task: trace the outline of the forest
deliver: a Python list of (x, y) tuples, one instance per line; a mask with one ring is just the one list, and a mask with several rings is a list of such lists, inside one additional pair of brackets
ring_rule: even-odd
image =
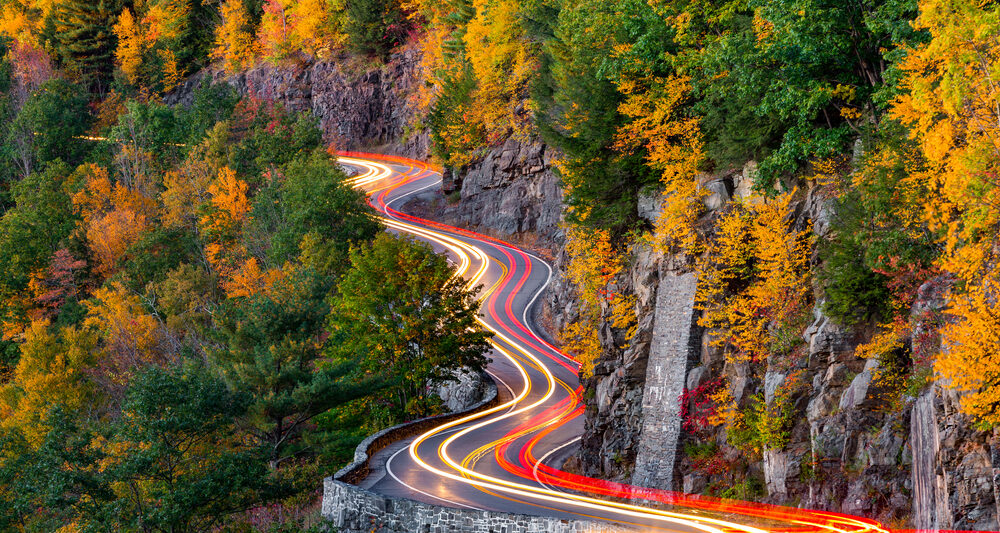
[[(487, 336), (464, 328), (475, 323), (475, 294), (455, 288), (447, 263), (428, 248), (385, 234), (359, 192), (350, 189), (312, 117), (205, 82), (190, 106), (166, 107), (161, 98), (189, 76), (213, 66), (235, 74), (252, 66), (354, 57), (378, 66), (403, 46), (421, 50), (421, 128), (431, 133), (434, 161), (458, 173), (505, 139), (539, 137), (562, 154), (556, 164), (566, 195), (568, 275), (581, 294), (580, 318), (561, 334), (564, 347), (582, 361), (583, 378), (600, 352), (599, 322), (625, 332), (634, 325), (630, 298), (614, 290), (630, 245), (641, 241), (689, 259), (702, 277), (698, 297), (702, 327), (724, 330), (725, 357), (757, 366), (803, 356), (797, 338), (816, 305), (839, 322), (868, 332), (857, 353), (880, 361), (889, 404), (937, 379), (962, 393), (962, 407), (983, 429), (1000, 425), (1000, 309), (997, 302), (1000, 194), (1000, 4), (983, 0), (0, 0), (0, 116), (0, 315), (0, 530), (177, 531), (304, 529), (322, 476), (344, 462), (361, 436), (440, 408), (425, 390), (430, 365), (482, 367)], [(699, 392), (715, 407), (692, 424), (729, 427), (730, 442), (752, 453), (781, 444), (785, 399), (737, 405), (718, 384)], [(419, 294), (450, 311), (456, 338), (435, 338), (469, 347), (456, 359), (410, 342), (428, 323), (379, 314)], [(950, 349), (940, 351), (932, 338), (909, 341), (918, 289), (931, 279), (951, 287), (949, 316), (935, 318)], [(706, 217), (704, 180), (745, 166), (753, 161), (753, 198)], [(795, 223), (793, 200), (820, 186), (836, 209), (827, 237)], [(662, 190), (662, 211), (654, 224), (637, 216), (638, 198)]]

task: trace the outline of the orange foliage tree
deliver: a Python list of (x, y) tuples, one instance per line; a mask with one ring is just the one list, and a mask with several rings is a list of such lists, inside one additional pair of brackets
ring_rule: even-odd
[(124, 8), (118, 20), (113, 29), (118, 41), (118, 46), (115, 52), (115, 57), (119, 67), (131, 83), (136, 83), (139, 78), (145, 39), (140, 33), (139, 25), (129, 8)]
[(238, 178), (235, 172), (227, 167), (223, 167), (208, 188), (209, 197), (208, 212), (200, 219), (200, 225), (206, 236), (205, 254), (209, 262), (223, 280), (222, 285), (235, 293), (251, 293), (248, 288), (257, 287), (260, 278), (257, 265), (248, 265), (245, 247), (239, 244), (238, 240), (250, 211), (250, 206), (247, 194), (248, 186), (246, 182)]
[(128, 187), (120, 181), (112, 183), (107, 170), (96, 165), (89, 165), (82, 167), (84, 187), (72, 197), (74, 206), (82, 219), (81, 224), (95, 262), (94, 267), (95, 272), (108, 277), (114, 273), (118, 261), (122, 259), (126, 250), (135, 243), (150, 226), (150, 222), (157, 212), (156, 203), (139, 191)]
[(211, 57), (223, 61), (227, 72), (236, 72), (251, 65), (255, 55), (255, 46), (254, 37), (250, 29), (250, 21), (242, 0), (225, 0), (221, 5), (221, 14), (222, 20), (216, 30), (215, 47)]
[(946, 384), (964, 393), (961, 398), (962, 408), (988, 426), (1000, 425), (1000, 339), (994, 334), (1000, 330), (997, 279), (1000, 225), (1000, 91), (996, 78), (1000, 61), (1000, 7), (970, 0), (922, 0), (915, 27), (928, 31), (931, 40), (909, 51), (902, 65), (904, 90), (894, 103), (892, 114), (910, 128), (911, 136), (919, 142), (926, 168), (913, 176), (922, 181), (935, 201), (927, 202), (923, 217), (930, 228), (940, 234), (943, 252), (938, 266), (958, 278), (950, 312), (954, 319), (943, 328), (943, 348), (934, 366)]
[(810, 317), (811, 289), (808, 264), (812, 249), (810, 230), (795, 230), (791, 205), (794, 193), (788, 193), (778, 198), (766, 200), (759, 197), (746, 204), (736, 204), (718, 221), (716, 238), (709, 246), (705, 261), (701, 264), (697, 305), (703, 312), (698, 324), (706, 327), (723, 329), (726, 333), (713, 341), (726, 349), (727, 357), (738, 362), (760, 362), (772, 355), (785, 355), (798, 344), (804, 321)]

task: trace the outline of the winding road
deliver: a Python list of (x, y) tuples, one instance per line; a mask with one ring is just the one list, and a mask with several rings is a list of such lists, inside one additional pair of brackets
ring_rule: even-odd
[(769, 531), (886, 532), (877, 521), (832, 513), (716, 499), (614, 483), (565, 472), (554, 466), (577, 449), (584, 422), (577, 362), (550, 344), (533, 323), (532, 314), (554, 271), (542, 258), (501, 240), (402, 213), (399, 209), (408, 199), (439, 186), (441, 175), (424, 163), (402, 158), (342, 151), (340, 162), (358, 171), (351, 184), (368, 192), (369, 200), (390, 230), (409, 234), (448, 255), (471, 286), (483, 285), (480, 323), (494, 333), (492, 362), (487, 369), (498, 385), (502, 402), (495, 407), (437, 427), (415, 438), (395, 444), (380, 452), (386, 468), (374, 471), (364, 485), (375, 492), (448, 506), (560, 517), (568, 519), (594, 519), (638, 526), (647, 531), (760, 532)]

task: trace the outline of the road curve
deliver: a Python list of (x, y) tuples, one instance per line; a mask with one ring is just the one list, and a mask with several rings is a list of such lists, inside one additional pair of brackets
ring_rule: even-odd
[(572, 518), (596, 519), (637, 526), (649, 531), (732, 532), (759, 533), (766, 531), (854, 533), (887, 531), (876, 521), (839, 514), (717, 499), (614, 483), (565, 472), (554, 466), (576, 449), (583, 427), (578, 363), (549, 343), (533, 324), (532, 312), (554, 272), (542, 258), (495, 238), (402, 213), (399, 207), (411, 197), (439, 186), (441, 175), (423, 162), (403, 158), (353, 152), (339, 152), (341, 163), (358, 171), (351, 184), (368, 192), (370, 202), (391, 231), (406, 233), (446, 254), (472, 286), (482, 285), (480, 323), (494, 333), (492, 361), (487, 371), (497, 381), (503, 400), (499, 406), (446, 424), (384, 450), (386, 468), (365, 485), (376, 492), (448, 506)]

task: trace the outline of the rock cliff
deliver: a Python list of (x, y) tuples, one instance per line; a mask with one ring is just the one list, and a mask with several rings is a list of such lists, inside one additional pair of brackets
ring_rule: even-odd
[[(796, 368), (769, 367), (754, 374), (746, 364), (728, 363), (711, 341), (720, 332), (699, 329), (693, 299), (698, 282), (689, 258), (666, 256), (644, 245), (631, 246), (629, 267), (616, 282), (621, 291), (635, 297), (636, 331), (627, 343), (614, 342), (616, 333), (607, 323), (599, 330), (605, 354), (594, 365), (593, 376), (584, 380), (585, 430), (577, 456), (566, 465), (592, 476), (696, 493), (712, 491), (736, 497), (858, 514), (886, 520), (890, 525), (923, 528), (997, 529), (1000, 498), (1000, 448), (996, 435), (974, 430), (970, 420), (957, 411), (958, 398), (940, 387), (929, 387), (890, 409), (879, 402), (878, 363), (853, 356), (864, 332), (845, 329), (823, 314), (819, 302), (801, 335), (806, 355)], [(167, 98), (168, 103), (185, 104), (203, 77), (233, 85), (240, 93), (280, 100), (294, 110), (311, 110), (319, 119), (328, 140), (338, 146), (427, 159), (429, 142), (412, 98), (420, 82), (418, 52), (398, 52), (387, 65), (373, 69), (352, 68), (347, 59), (279, 66), (262, 66), (233, 77), (211, 70), (191, 79)], [(559, 179), (552, 168), (553, 150), (536, 139), (507, 138), (465, 168), (445, 173), (442, 190), (413, 200), (406, 208), (552, 252), (557, 272), (564, 272), (566, 261), (560, 226), (564, 205)], [(793, 422), (786, 445), (746, 458), (727, 443), (724, 432), (697, 435), (681, 427), (681, 393), (724, 377), (738, 403), (760, 394), (769, 401), (794, 371), (805, 384), (793, 397)], [(753, 163), (739, 171), (704, 179), (706, 218), (716, 216), (732, 199), (749, 195)], [(823, 236), (829, 230), (830, 204), (815, 186), (796, 199), (797, 224)], [(948, 280), (936, 279), (925, 284), (913, 309), (914, 339), (934, 333), (918, 317), (947, 306)], [(573, 293), (563, 276), (555, 280), (545, 302), (553, 331), (577, 317)], [(653, 222), (658, 215), (657, 194), (639, 200), (639, 216)], [(720, 487), (717, 480), (729, 474), (733, 487)], [(720, 464), (731, 470), (720, 476)]]
[[(605, 355), (594, 365), (594, 377), (585, 380), (586, 430), (575, 464), (587, 475), (692, 493), (706, 493), (869, 516), (893, 525), (932, 529), (997, 529), (1000, 480), (1000, 443), (993, 434), (976, 430), (971, 420), (958, 412), (958, 397), (934, 385), (891, 406), (880, 398), (879, 361), (855, 357), (855, 348), (865, 337), (863, 330), (843, 328), (822, 313), (820, 299), (813, 311), (813, 319), (801, 333), (805, 358), (795, 368), (769, 366), (762, 372), (752, 373), (748, 364), (727, 362), (711, 341), (719, 332), (697, 328), (697, 310), (692, 308), (694, 275), (687, 258), (661, 255), (642, 245), (631, 249), (631, 267), (618, 282), (618, 287), (636, 297), (637, 328), (625, 351), (617, 349), (610, 326), (604, 324)], [(690, 391), (721, 376), (729, 384), (734, 399), (744, 405), (749, 397), (761, 394), (770, 404), (777, 390), (794, 374), (804, 383), (793, 396), (792, 421), (786, 445), (751, 457), (727, 443), (725, 431), (695, 433), (680, 430), (681, 388)], [(909, 341), (913, 350), (926, 350), (934, 326), (922, 318), (947, 307), (948, 279), (934, 278), (923, 285), (911, 312), (914, 328)], [(709, 219), (734, 197), (748, 194), (752, 164), (742, 171), (703, 182), (709, 193), (705, 201)], [(815, 187), (797, 198), (797, 227), (809, 226), (820, 236), (829, 230), (830, 204)], [(565, 287), (549, 298), (556, 308), (567, 310), (558, 321), (572, 320), (572, 303), (563, 302), (569, 292)], [(639, 201), (640, 215), (652, 219), (658, 214), (654, 195)]]
[(414, 98), (420, 79), (420, 53), (412, 49), (406, 49), (394, 54), (386, 64), (375, 68), (363, 66), (354, 58), (343, 56), (325, 61), (288, 62), (276, 65), (264, 64), (232, 76), (218, 69), (207, 69), (188, 79), (163, 99), (169, 105), (188, 105), (193, 99), (194, 91), (208, 78), (209, 83), (227, 83), (235, 88), (239, 94), (282, 102), (292, 111), (311, 111), (318, 119), (327, 141), (342, 149), (364, 149), (425, 160), (429, 155), (429, 138), (419, 127), (418, 107)]

